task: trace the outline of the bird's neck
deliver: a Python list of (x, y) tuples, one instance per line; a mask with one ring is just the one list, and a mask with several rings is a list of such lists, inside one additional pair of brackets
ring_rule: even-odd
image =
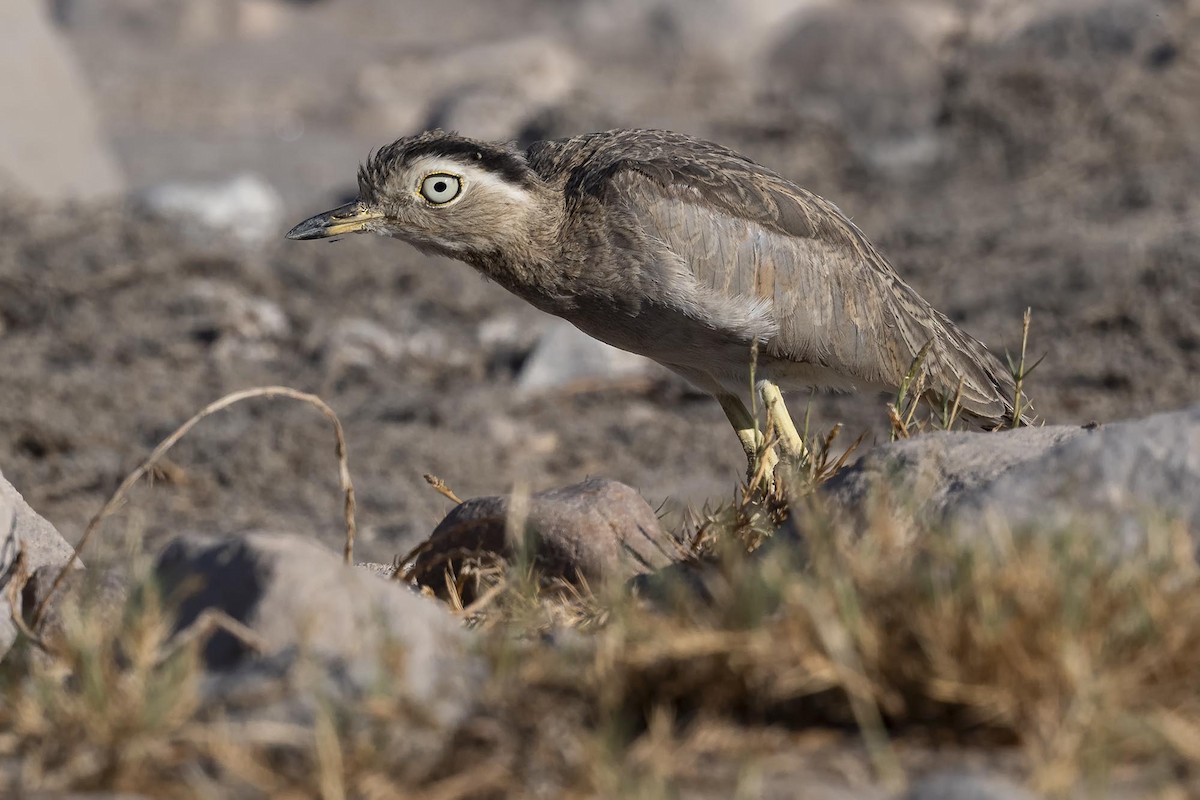
[(506, 227), (506, 232), (498, 247), (472, 251), (459, 256), (486, 276), (544, 311), (555, 314), (565, 314), (576, 303), (563, 263), (562, 233), (564, 212), (561, 203), (549, 198), (521, 211)]

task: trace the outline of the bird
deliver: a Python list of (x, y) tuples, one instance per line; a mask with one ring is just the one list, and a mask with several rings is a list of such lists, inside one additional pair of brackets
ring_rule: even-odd
[[(561, 317), (595, 339), (657, 361), (718, 401), (747, 455), (748, 478), (774, 472), (776, 441), (786, 457), (803, 458), (809, 452), (787, 411), (782, 392), (806, 388), (858, 391), (894, 390), (909, 382), (930, 402), (953, 402), (983, 427), (1030, 421), (1010, 370), (910, 287), (846, 214), (831, 202), (728, 147), (683, 133), (643, 129), (620, 129), (535, 142), (523, 150), (513, 143), (480, 141), (440, 129), (403, 137), (373, 152), (359, 168), (356, 200), (300, 222), (285, 236), (304, 241), (364, 232), (401, 239), (421, 251), (458, 259), (542, 311)], [(768, 443), (756, 416), (760, 396), (777, 437)]]

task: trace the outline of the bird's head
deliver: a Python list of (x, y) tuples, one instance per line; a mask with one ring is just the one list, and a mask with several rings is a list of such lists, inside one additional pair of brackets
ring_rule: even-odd
[(358, 170), (359, 197), (350, 203), (301, 222), (287, 233), (287, 238), (303, 240), (325, 238), (349, 233), (372, 232), (405, 240), (420, 249), (474, 262), (520, 250), (537, 226), (532, 223), (545, 216), (542, 197), (546, 187), (515, 146), (476, 141), (450, 133), (433, 131), (400, 139), (376, 152)]

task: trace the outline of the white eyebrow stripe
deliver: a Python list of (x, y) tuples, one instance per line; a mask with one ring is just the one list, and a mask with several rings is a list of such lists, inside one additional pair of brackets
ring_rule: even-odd
[(480, 167), (454, 159), (438, 156), (428, 156), (414, 161), (409, 167), (413, 182), (413, 191), (418, 191), (423, 178), (431, 174), (441, 172), (461, 176), (464, 182), (463, 193), (459, 196), (464, 196), (474, 188), (485, 188), (494, 194), (503, 194), (514, 204), (529, 205), (533, 200), (526, 190), (507, 181)]

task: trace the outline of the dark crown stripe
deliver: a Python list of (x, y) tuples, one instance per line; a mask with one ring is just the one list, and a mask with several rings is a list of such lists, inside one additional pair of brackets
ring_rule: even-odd
[(534, 180), (534, 173), (520, 154), (503, 146), (480, 142), (441, 132), (430, 132), (413, 137), (403, 138), (381, 148), (368, 159), (359, 170), (359, 181), (362, 192), (369, 195), (380, 186), (389, 173), (420, 158), (438, 156), (452, 159), (464, 164), (474, 164), (513, 184), (528, 185)]
[(511, 183), (524, 184), (530, 180), (533, 174), (522, 157), (510, 151), (493, 146), (462, 139), (441, 139), (416, 143), (405, 150), (404, 155), (406, 162), (429, 156), (440, 156), (454, 159), (469, 164), (476, 164), (490, 172), (495, 173)]

